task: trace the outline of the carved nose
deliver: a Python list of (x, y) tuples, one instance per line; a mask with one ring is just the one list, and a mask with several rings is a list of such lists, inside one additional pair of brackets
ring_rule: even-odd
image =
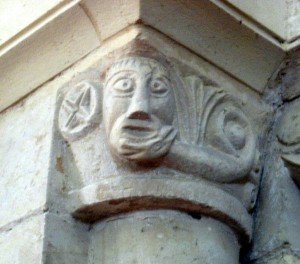
[(142, 79), (141, 81), (136, 84), (136, 88), (129, 107), (127, 112), (127, 116), (129, 119), (144, 120), (150, 120), (150, 115), (151, 115), (150, 111), (148, 91), (147, 86), (147, 79)]
[(127, 115), (129, 119), (148, 120), (150, 120), (150, 116), (148, 102), (147, 100), (142, 100), (138, 102), (134, 101), (133, 101), (128, 111), (128, 115)]
[(130, 113), (131, 114), (127, 117), (130, 119), (146, 120), (150, 120), (150, 115), (148, 113), (141, 111), (137, 111)]

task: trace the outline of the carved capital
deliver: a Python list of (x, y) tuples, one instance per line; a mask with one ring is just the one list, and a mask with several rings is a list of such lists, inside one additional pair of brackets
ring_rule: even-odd
[(182, 211), (195, 215), (205, 215), (226, 223), (245, 241), (251, 239), (252, 219), (248, 212), (254, 206), (257, 192), (257, 173), (254, 169), (258, 156), (256, 137), (251, 120), (235, 97), (219, 84), (187, 65), (183, 67), (176, 61), (148, 48), (149, 53), (138, 52), (126, 54), (110, 61), (104, 72), (100, 72), (97, 67), (89, 73), (81, 73), (87, 77), (85, 82), (73, 80), (71, 85), (61, 91), (62, 101), (59, 105), (58, 118), (58, 126), (63, 137), (67, 143), (64, 154), (69, 166), (73, 185), (68, 190), (68, 210), (77, 218), (85, 222), (95, 222), (102, 218), (125, 212), (146, 209), (169, 209)]

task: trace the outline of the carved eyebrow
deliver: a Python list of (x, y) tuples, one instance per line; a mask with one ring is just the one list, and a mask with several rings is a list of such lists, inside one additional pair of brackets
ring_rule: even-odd
[(164, 68), (160, 69), (162, 68), (155, 67), (152, 71), (152, 75), (151, 77), (155, 76), (157, 79), (157, 77), (160, 78), (164, 78), (168, 80), (169, 81), (171, 81), (169, 75)]
[(157, 73), (159, 74), (154, 75), (153, 73), (151, 77), (154, 79), (164, 79), (168, 81), (169, 82), (171, 82), (171, 80), (168, 75)]
[(137, 72), (133, 70), (120, 70), (116, 72), (111, 75), (108, 75), (108, 77), (105, 83), (105, 85), (113, 78), (118, 75), (123, 74), (121, 73), (127, 74), (125, 73), (129, 74), (133, 74)]

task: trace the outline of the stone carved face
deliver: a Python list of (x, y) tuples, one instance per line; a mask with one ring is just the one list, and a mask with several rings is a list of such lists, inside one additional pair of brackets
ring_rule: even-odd
[(175, 107), (174, 97), (171, 83), (168, 71), (163, 65), (156, 61), (148, 58), (137, 57), (135, 58), (128, 58), (118, 61), (112, 65), (107, 74), (104, 87), (103, 110), (103, 116), (108, 143), (111, 150), (115, 155), (127, 160), (144, 161), (156, 159), (167, 153), (176, 135), (176, 132), (173, 126)]

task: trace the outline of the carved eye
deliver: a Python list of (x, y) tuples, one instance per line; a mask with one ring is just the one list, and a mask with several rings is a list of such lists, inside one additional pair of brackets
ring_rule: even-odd
[(134, 81), (130, 78), (121, 78), (123, 79), (118, 79), (118, 80), (114, 82), (113, 87), (116, 93), (122, 95), (128, 95), (132, 93), (134, 88)]
[(162, 79), (156, 79), (152, 81), (150, 85), (152, 94), (153, 94), (158, 97), (162, 97), (167, 95), (169, 91), (169, 85), (168, 81), (166, 81)]

